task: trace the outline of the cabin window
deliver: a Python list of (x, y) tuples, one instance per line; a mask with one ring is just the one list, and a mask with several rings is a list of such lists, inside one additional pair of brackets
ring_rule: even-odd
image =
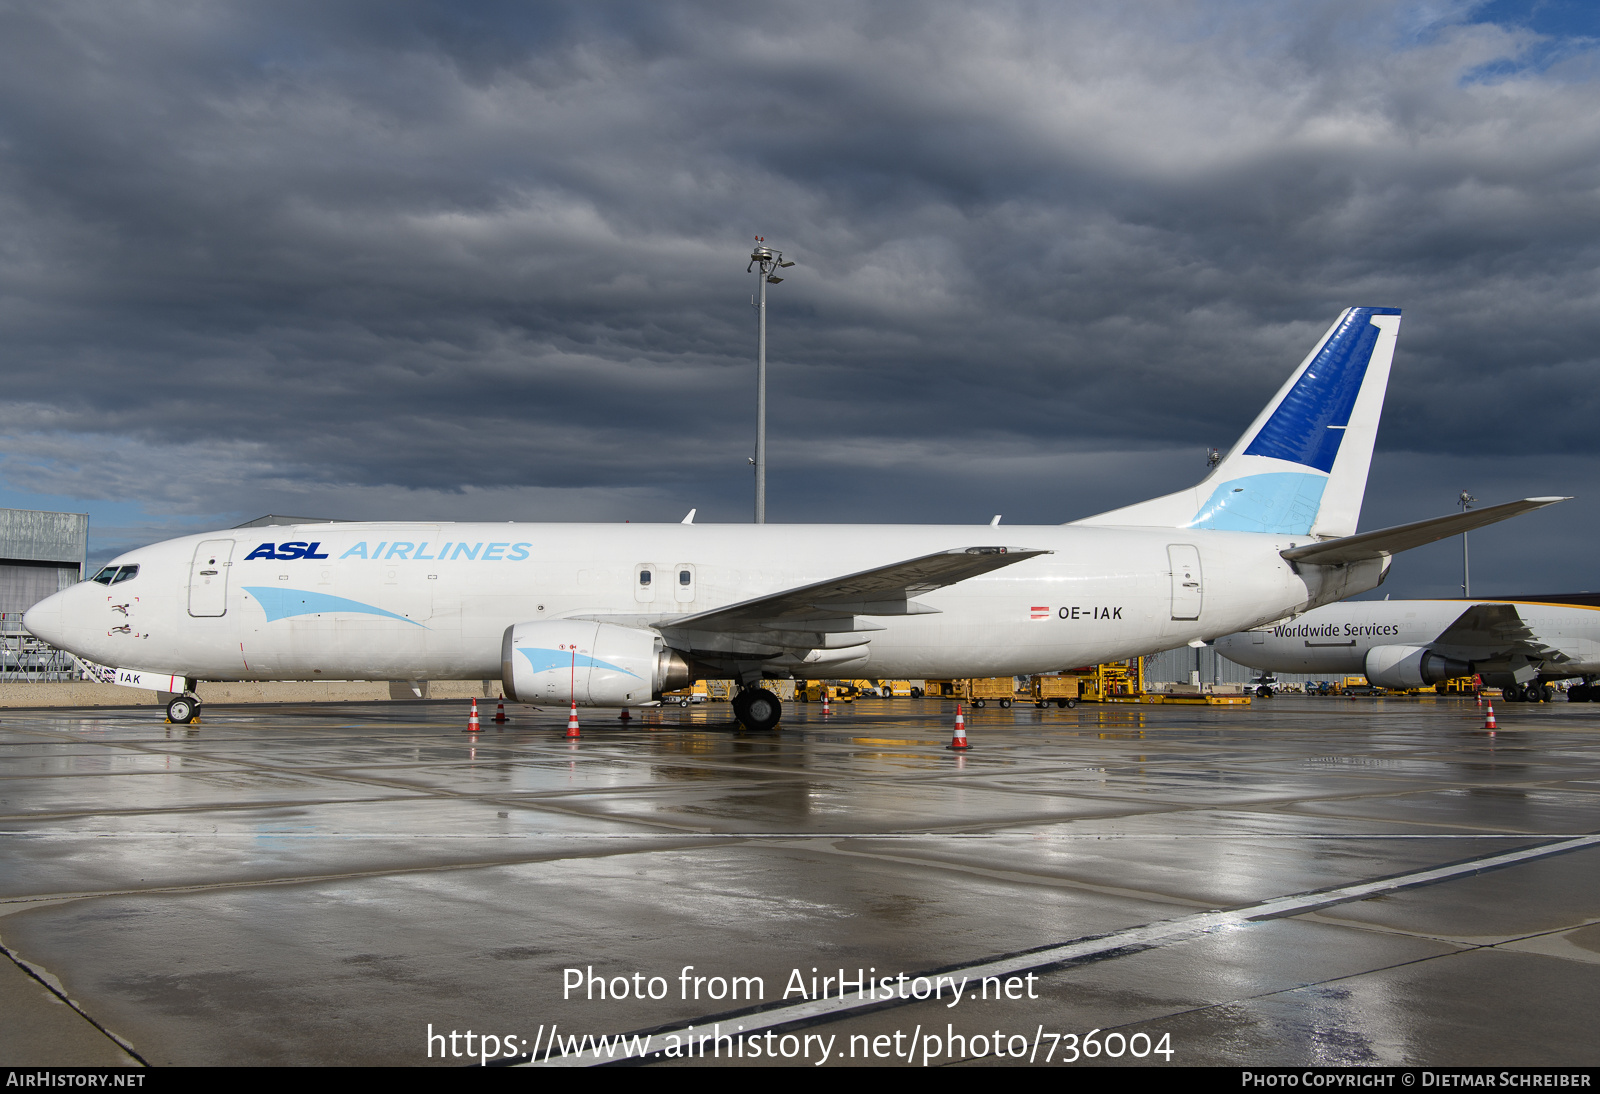
[(692, 573), (688, 570), (680, 570), (678, 576), (680, 586), (689, 586), (692, 582)]
[(650, 586), (652, 579), (652, 575), (650, 570), (639, 570), (639, 584), (642, 586)]

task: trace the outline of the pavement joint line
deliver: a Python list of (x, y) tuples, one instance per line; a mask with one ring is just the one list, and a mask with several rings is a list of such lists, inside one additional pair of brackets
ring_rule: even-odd
[[(146, 887), (0, 897), (0, 917), (40, 907), (90, 899), (200, 893), (346, 881), (497, 868), (562, 860), (568, 856), (546, 853), (513, 858), (454, 863), (440, 863), (409, 867), (396, 867), (344, 872), (267, 878), (243, 878), (220, 881)], [(632, 849), (618, 849), (613, 855), (634, 854)], [(587, 858), (612, 857), (601, 852), (588, 854)]]
[(1304, 920), (1332, 926), (1389, 935), (1442, 942), (1458, 946), (1464, 950), (1475, 949), (1492, 949), (1531, 939), (1563, 935), (1600, 923), (1600, 918), (1587, 919), (1573, 924), (1522, 934), (1485, 937), (1481, 936), (1456, 936), (1406, 930), (1395, 926), (1339, 919), (1312, 912), (1304, 914)]
[(818, 831), (790, 832), (718, 832), (714, 831), (597, 833), (546, 831), (509, 833), (301, 832), (264, 829), (221, 833), (162, 830), (131, 832), (120, 830), (64, 829), (60, 830), (0, 830), (0, 836), (73, 839), (78, 838), (262, 838), (419, 840), (524, 839), (612, 840), (623, 839), (680, 841), (697, 837), (712, 840), (784, 841), (827, 840), (943, 841), (1004, 839), (1037, 842), (1106, 842), (1129, 841), (1175, 842), (1188, 841), (1271, 842), (1292, 840), (1367, 842), (1393, 840), (1437, 841), (1446, 840), (1526, 840), (1531, 839), (1576, 840), (1600, 837), (1595, 833), (1299, 833), (1238, 833), (1234, 832), (1153, 834), (1121, 833), (937, 832), (840, 832)]
[[(1229, 910), (1210, 911), (992, 958), (977, 963), (926, 970), (911, 978), (961, 975), (968, 979), (1009, 976), (1031, 971), (1041, 972), (1078, 962), (1136, 952), (1226, 929), (1235, 929), (1401, 889), (1417, 887), (1599, 845), (1600, 835), (1585, 836), (1330, 889), (1283, 896)], [(693, 1020), (623, 1033), (621, 1039), (649, 1036), (651, 1044), (674, 1035), (681, 1042), (707, 1035), (706, 1026), (740, 1020), (739, 1035), (779, 1027), (820, 1025), (854, 1011), (874, 1010), (924, 1000), (843, 997), (795, 1004), (778, 1003), (699, 1017)], [(579, 1067), (648, 1063), (650, 1057), (584, 1058), (581, 1054), (551, 1059), (553, 1043), (542, 1061), (533, 1058), (508, 1061), (506, 1066)]]
[(102, 1034), (108, 1038), (142, 1066), (150, 1068), (149, 1062), (143, 1058), (129, 1041), (107, 1028), (89, 1014), (67, 994), (59, 979), (42, 968), (22, 958), (0, 943), (0, 956), (10, 960), (23, 972), (38, 983)]

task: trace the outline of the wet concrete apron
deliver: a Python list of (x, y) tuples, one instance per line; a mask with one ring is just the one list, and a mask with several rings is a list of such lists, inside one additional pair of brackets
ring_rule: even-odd
[(569, 1037), (652, 1031), (645, 1063), (926, 1064), (1594, 1064), (1600, 982), (1600, 845), (1582, 838), (1600, 830), (1600, 705), (1502, 706), (1493, 737), (1470, 701), (1278, 699), (1247, 708), (1095, 707), (969, 711), (970, 752), (947, 751), (954, 707), (934, 700), (863, 700), (824, 717), (816, 706), (792, 706), (778, 734), (739, 732), (725, 704), (650, 713), (621, 729), (614, 715), (588, 711), (580, 740), (564, 740), (565, 710), (514, 709), (512, 723), (469, 736), (461, 702), (208, 709), (200, 726), (167, 726), (151, 710), (10, 712), (0, 726), (0, 942), (15, 963), (0, 963), (0, 1063), (305, 1063), (447, 1064), (560, 1055)]

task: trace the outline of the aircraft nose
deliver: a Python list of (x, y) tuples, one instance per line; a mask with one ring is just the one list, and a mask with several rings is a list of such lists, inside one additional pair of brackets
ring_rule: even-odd
[(64, 606), (66, 591), (64, 590), (39, 601), (25, 612), (23, 622), (29, 633), (59, 648), (66, 648), (66, 632)]

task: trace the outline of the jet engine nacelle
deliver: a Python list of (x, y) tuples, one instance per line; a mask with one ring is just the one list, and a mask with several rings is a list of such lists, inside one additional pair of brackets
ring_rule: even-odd
[(505, 631), (502, 642), (502, 680), (508, 697), (519, 702), (576, 703), (587, 706), (637, 706), (658, 698), (662, 692), (685, 686), (692, 681), (689, 668), (681, 654), (667, 648), (659, 634), (640, 628), (578, 620), (552, 620), (515, 624)]
[(1470, 664), (1436, 654), (1426, 647), (1399, 645), (1387, 645), (1370, 648), (1365, 657), (1364, 667), (1367, 679), (1372, 685), (1399, 690), (1425, 687), (1450, 678), (1469, 675), (1473, 672)]

